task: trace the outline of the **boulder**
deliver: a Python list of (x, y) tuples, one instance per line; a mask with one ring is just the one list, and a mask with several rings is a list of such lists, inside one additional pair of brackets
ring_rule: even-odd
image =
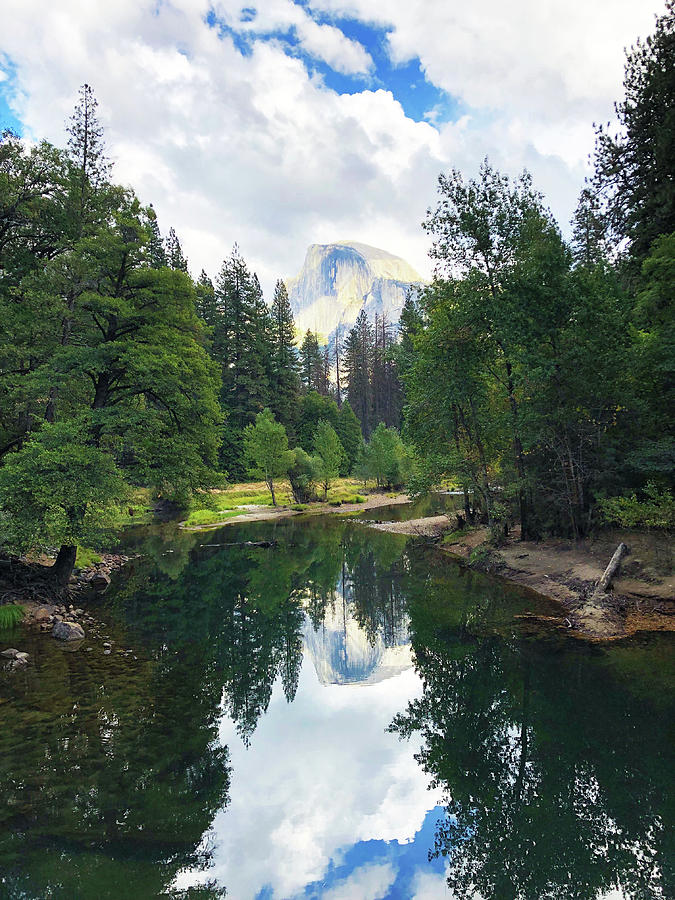
[(18, 649), (13, 648), (9, 648), (1, 652), (0, 651), (0, 656), (9, 659), (15, 659), (19, 653)]
[(110, 583), (110, 579), (109, 575), (103, 572), (97, 572), (91, 579), (89, 583), (96, 591), (102, 592), (106, 590)]
[(52, 631), (53, 637), (65, 641), (74, 641), (84, 639), (84, 630), (78, 623), (70, 621), (64, 620), (55, 623)]

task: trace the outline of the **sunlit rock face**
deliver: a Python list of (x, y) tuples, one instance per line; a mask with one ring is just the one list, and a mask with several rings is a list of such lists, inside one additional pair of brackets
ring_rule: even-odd
[(334, 611), (327, 614), (322, 624), (317, 629), (307, 620), (304, 627), (305, 648), (314, 665), (319, 682), (323, 684), (373, 684), (394, 676), (411, 667), (412, 663), (407, 629), (403, 628), (386, 645), (380, 633), (372, 641), (352, 616), (348, 604), (345, 610), (340, 603)]
[(308, 329), (327, 340), (339, 326), (342, 335), (352, 326), (363, 307), (371, 320), (384, 313), (389, 322), (396, 324), (409, 287), (423, 283), (420, 275), (404, 260), (385, 251), (359, 243), (343, 241), (329, 244), (313, 244), (308, 249), (302, 269), (297, 277), (286, 281), (298, 331), (302, 334)]

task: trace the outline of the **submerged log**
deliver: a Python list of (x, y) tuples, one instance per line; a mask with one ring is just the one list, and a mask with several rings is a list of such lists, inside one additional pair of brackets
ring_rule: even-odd
[(609, 563), (602, 576), (597, 583), (593, 596), (605, 594), (611, 586), (612, 581), (619, 569), (623, 558), (628, 552), (628, 548), (626, 544), (621, 542), (616, 549)]
[(247, 541), (226, 543), (210, 544), (200, 544), (200, 548), (221, 548), (226, 547), (249, 548), (268, 548), (277, 546), (277, 540), (263, 540), (261, 541)]

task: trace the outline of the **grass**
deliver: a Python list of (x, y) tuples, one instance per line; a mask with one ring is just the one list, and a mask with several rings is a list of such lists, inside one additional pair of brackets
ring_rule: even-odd
[[(186, 520), (188, 525), (194, 526), (215, 524), (245, 514), (248, 510), (240, 508), (251, 506), (272, 508), (271, 494), (264, 482), (237, 483), (223, 490), (204, 491), (194, 497), (190, 506)], [(364, 503), (366, 498), (357, 491), (362, 488), (362, 482), (351, 478), (338, 478), (328, 492), (327, 501), (330, 506), (338, 506), (344, 503)], [(311, 503), (294, 504), (290, 490), (286, 482), (280, 482), (274, 487), (278, 506), (288, 506), (297, 511), (303, 511), (312, 507)], [(320, 496), (318, 502), (327, 502)]]
[(92, 549), (78, 546), (75, 566), (84, 569), (102, 561), (102, 557)]
[(17, 625), (24, 618), (24, 607), (18, 604), (7, 604), (3, 605), (0, 605), (0, 629), (8, 629)]
[(475, 528), (465, 527), (466, 528), (455, 530), (444, 535), (442, 542), (445, 545), (452, 545), (461, 542), (467, 535), (476, 530)]

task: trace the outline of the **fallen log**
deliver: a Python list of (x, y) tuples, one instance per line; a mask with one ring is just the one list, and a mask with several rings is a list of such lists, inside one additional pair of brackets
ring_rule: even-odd
[(616, 549), (608, 565), (596, 586), (593, 594), (593, 598), (607, 593), (611, 585), (613, 579), (618, 572), (623, 558), (628, 552), (628, 548), (626, 544), (621, 542)]
[(263, 540), (261, 541), (248, 541), (224, 543), (212, 544), (200, 544), (200, 548), (223, 548), (227, 547), (246, 548), (269, 548), (277, 546), (277, 540)]

